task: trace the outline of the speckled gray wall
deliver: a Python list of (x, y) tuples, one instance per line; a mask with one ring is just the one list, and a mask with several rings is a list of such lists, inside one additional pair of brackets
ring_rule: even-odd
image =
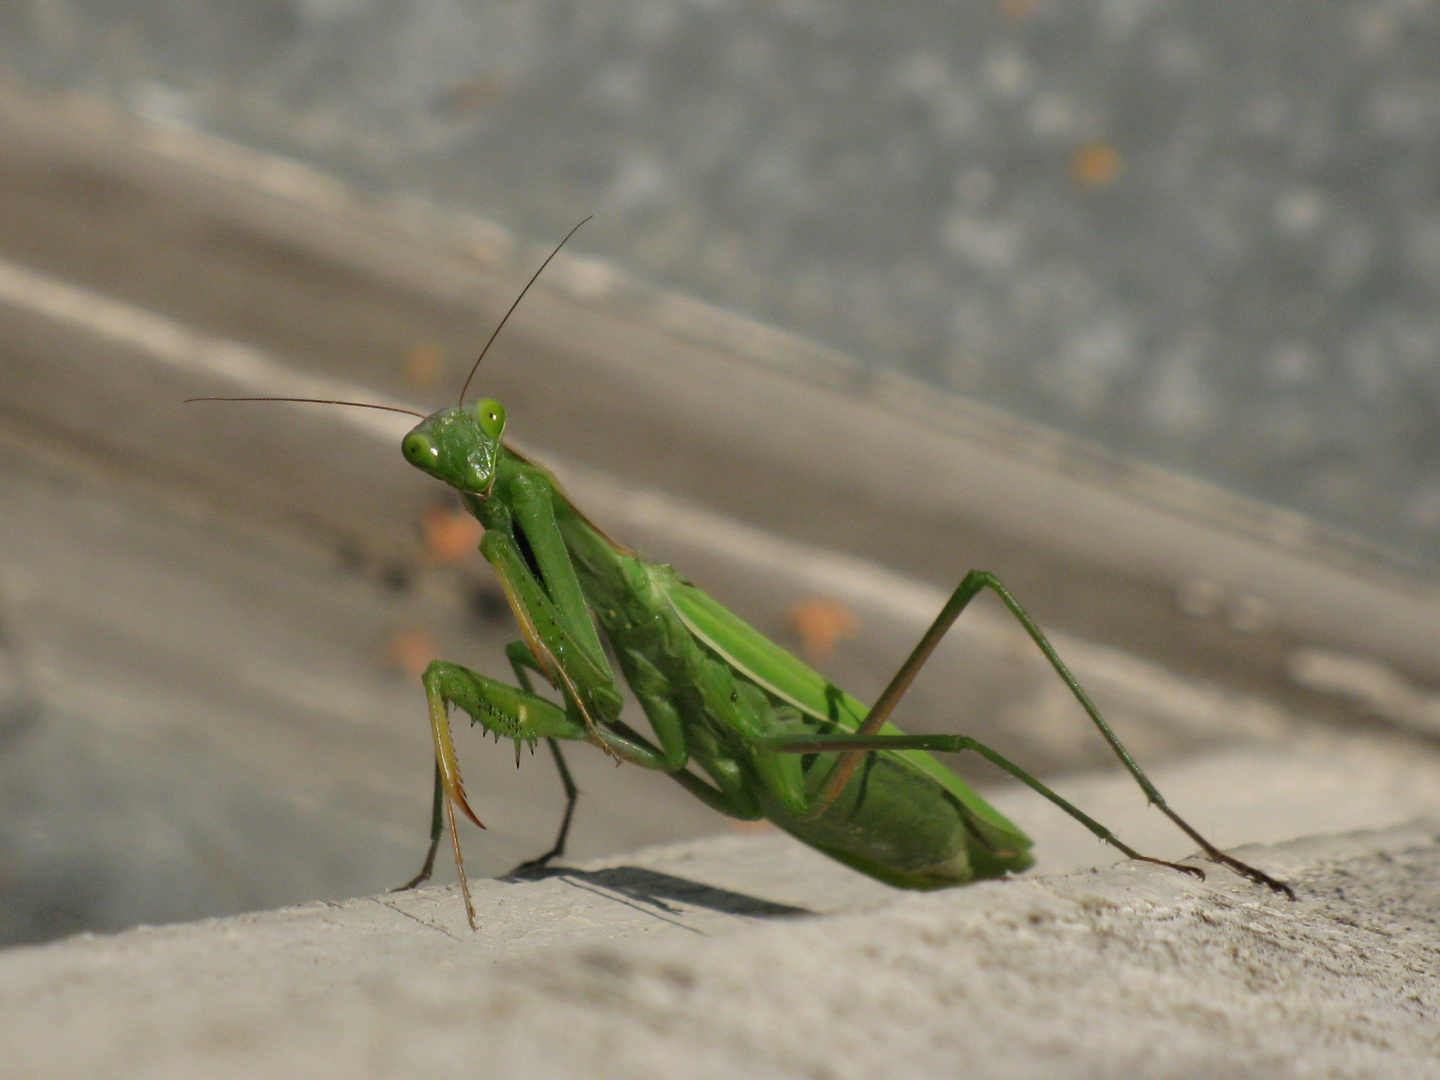
[(538, 242), (559, 236), (587, 212), (597, 216), (576, 246), (651, 280), (754, 315), (1011, 411), (1365, 533), (1433, 563), (1440, 560), (1440, 310), (1440, 13), (1426, 0), (1204, 0), (1007, 0), (985, 3), (948, 0), (504, 0), (497, 2), (30, 0), (0, 10), (0, 61), (25, 77), (112, 96), (137, 109), (307, 159), (367, 186), (468, 207)]

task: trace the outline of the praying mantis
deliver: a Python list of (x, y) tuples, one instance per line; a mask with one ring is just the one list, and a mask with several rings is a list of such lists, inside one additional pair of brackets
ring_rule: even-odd
[[(999, 598), (1043, 655), (1147, 797), (1213, 861), (1292, 899), (1290, 886), (1220, 850), (1170, 808), (1017, 599), (989, 572), (968, 573), (872, 706), (866, 706), (743, 621), (666, 564), (650, 562), (606, 536), (566, 495), (551, 473), (504, 442), (505, 407), (490, 397), (466, 404), (465, 396), (486, 352), (525, 293), (579, 225), (547, 257), (496, 327), (453, 405), (425, 417), (402, 439), (401, 452), (410, 464), (454, 489), (484, 530), (478, 551), (493, 568), (522, 636), (506, 649), (513, 685), (446, 661), (432, 661), (422, 676), (434, 749), (435, 773), (429, 849), (421, 871), (403, 889), (429, 878), (443, 834), (449, 832), (468, 921), (479, 929), (456, 828), (456, 811), (483, 829), (467, 798), (451, 734), (451, 709), (519, 749), (546, 740), (558, 767), (568, 804), (552, 849), (522, 866), (537, 868), (562, 855), (578, 796), (560, 744), (586, 742), (617, 761), (663, 772), (720, 814), (743, 820), (763, 819), (855, 870), (902, 889), (938, 889), (1023, 871), (1033, 864), (1030, 839), (931, 754), (974, 752), (1023, 783), (1127, 856), (1204, 878), (1199, 868), (1145, 856), (1033, 776), (986, 745), (964, 735), (906, 735), (888, 720), (933, 650), (969, 603), (986, 590)], [(622, 718), (621, 677), (637, 699), (651, 732), (647, 736)], [(558, 701), (535, 692), (536, 677), (547, 683)], [(362, 402), (319, 402), (409, 412)]]

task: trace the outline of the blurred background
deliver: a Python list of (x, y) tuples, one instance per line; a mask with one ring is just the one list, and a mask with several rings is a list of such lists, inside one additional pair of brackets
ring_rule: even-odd
[[(380, 891), (411, 876), (424, 849), (431, 758), (416, 674), (434, 654), (497, 673), (514, 628), (454, 506), (398, 457), (403, 421), (282, 406), (180, 406), (196, 393), (312, 394), (437, 407), (453, 399), (479, 346), (553, 242), (594, 214), (506, 327), (475, 386), (507, 403), (515, 441), (553, 466), (577, 501), (624, 542), (675, 564), (743, 616), (862, 696), (875, 694), (967, 568), (997, 571), (1059, 640), (1143, 761), (1267, 753), (1293, 781), (1293, 754), (1352, 763), (1357, 792), (1381, 792), (1373, 822), (1438, 798), (1429, 769), (1440, 729), (1440, 447), (1434, 418), (1440, 398), (1440, 12), (1418, 0), (1365, 3), (732, 0), (131, 2), (23, 0), (0, 8), (0, 942)], [(1016, 630), (989, 608), (970, 615), (906, 704), (906, 727), (974, 733), (1049, 776), (1104, 767), (1106, 751)], [(730, 828), (664, 779), (592, 760), (580, 747), (579, 857)], [(468, 839), (476, 872), (499, 873), (545, 847), (560, 817), (558, 786), (543, 755), (516, 772), (509, 752), (470, 739), (462, 750), (487, 834)]]

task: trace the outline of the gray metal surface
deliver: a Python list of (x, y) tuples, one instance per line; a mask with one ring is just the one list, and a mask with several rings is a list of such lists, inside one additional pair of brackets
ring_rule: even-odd
[(997, 2), (572, 0), (413, 3), (48, 0), (0, 11), (0, 60), (31, 78), (105, 97), (136, 113), (292, 154), (380, 193), (413, 195), (473, 211), (538, 244), (596, 213), (578, 247), (659, 283), (829, 343), (855, 358), (858, 374), (899, 369), (1124, 453), (1183, 470), (1382, 540), (1434, 565), (1440, 528), (1436, 432), (1440, 215), (1437, 209), (1440, 25), (1435, 4), (1378, 0)]

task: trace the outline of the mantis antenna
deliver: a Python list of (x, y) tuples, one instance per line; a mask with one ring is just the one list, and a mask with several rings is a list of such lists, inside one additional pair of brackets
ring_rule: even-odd
[[(466, 378), (457, 400), (457, 405), (462, 404), (469, 386), (481, 362), (508, 319), (543, 271), (573, 235), (594, 216), (589, 215), (573, 227), (545, 259), (531, 277), (507, 310), (485, 344)], [(200, 401), (272, 401), (323, 404), (371, 409), (400, 413), (426, 419), (425, 414), (405, 408), (354, 401), (281, 396), (202, 396), (182, 400), (184, 404)]]
[(425, 415), (417, 411), (399, 407), (352, 401), (298, 397), (262, 396), (202, 396), (182, 400), (182, 404), (200, 401), (271, 401), (325, 404), (363, 408), (400, 413), (426, 419)]
[(568, 240), (586, 223), (594, 216), (589, 215), (571, 229), (534, 273), (497, 325), (482, 349), (463, 385), (456, 405), (463, 404), (464, 398), (470, 384), (483, 358), (510, 316), (515, 310), (530, 288)]

